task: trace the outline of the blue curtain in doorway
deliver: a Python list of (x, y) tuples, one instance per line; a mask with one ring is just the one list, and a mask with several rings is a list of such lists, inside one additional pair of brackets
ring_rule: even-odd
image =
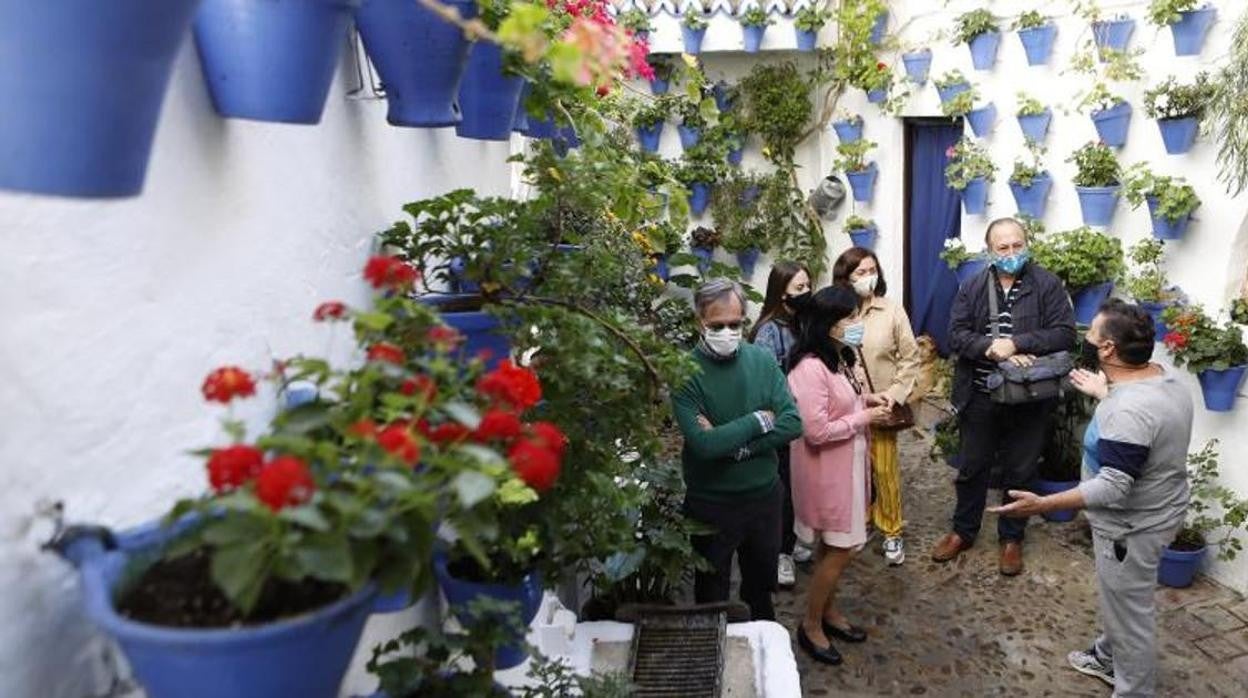
[(951, 306), (957, 291), (956, 277), (939, 257), (946, 239), (959, 236), (961, 232), (960, 198), (957, 192), (946, 185), (944, 172), (948, 161), (946, 150), (958, 141), (964, 131), (961, 124), (920, 123), (911, 123), (912, 130), (909, 193), (909, 283), (911, 306), (911, 322), (915, 335), (928, 334), (935, 340), (942, 356), (948, 354), (948, 325)]

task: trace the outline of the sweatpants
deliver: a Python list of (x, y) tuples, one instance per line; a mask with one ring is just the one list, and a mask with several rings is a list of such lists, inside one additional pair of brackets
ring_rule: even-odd
[(695, 599), (697, 603), (723, 602), (729, 600), (732, 558), (736, 553), (741, 581), (739, 593), (742, 601), (750, 607), (752, 620), (775, 620), (772, 594), (777, 584), (777, 566), (780, 549), (780, 522), (784, 489), (778, 483), (771, 491), (762, 496), (744, 500), (716, 501), (687, 496), (684, 505), (684, 513), (689, 518), (717, 529), (713, 534), (691, 538), (692, 547), (711, 564), (711, 571), (695, 573)]
[(874, 526), (887, 538), (902, 537), (903, 527), (900, 463), (896, 430), (872, 430), (871, 448), (873, 475), (872, 480), (875, 496), (871, 509), (871, 519)]

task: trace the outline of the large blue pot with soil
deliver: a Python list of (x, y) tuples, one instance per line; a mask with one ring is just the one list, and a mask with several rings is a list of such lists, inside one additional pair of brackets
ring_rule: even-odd
[(359, 0), (306, 0), (299, 2), (264, 0), (204, 0), (194, 21), (194, 34), (206, 82), (216, 109), (221, 116), (263, 121), (305, 124), (319, 124), (343, 47), (347, 44), (347, 31)]
[(736, 258), (744, 279), (748, 279), (753, 276), (761, 251), (757, 248), (749, 248), (736, 253)]
[(419, 297), (421, 302), (437, 309), (445, 323), (460, 332), (464, 339), (457, 352), (458, 360), (466, 362), (485, 351), (487, 368), (492, 370), (504, 359), (509, 358), (511, 349), (510, 341), (497, 317), (481, 309), (481, 298), (474, 294), (430, 294)]
[(1043, 219), (1047, 206), (1047, 199), (1052, 186), (1052, 179), (1046, 171), (1034, 177), (1030, 185), (1024, 186), (1018, 182), (1010, 181), (1009, 185), (1019, 211), (1020, 212), (1037, 219)]
[[(1050, 481), (1041, 479), (1035, 481), (1034, 485), (1036, 494), (1043, 496), (1060, 493), (1074, 488), (1079, 485), (1079, 481)], [(1051, 522), (1067, 522), (1075, 520), (1077, 511), (1072, 509), (1047, 512), (1042, 515), (1044, 519)]]
[(1177, 550), (1168, 546), (1162, 549), (1162, 554), (1158, 568), (1158, 582), (1165, 586), (1175, 588), (1186, 588), (1190, 586), (1199, 570), (1206, 554), (1207, 548), (1203, 547), (1193, 550)]
[(1104, 282), (1079, 289), (1072, 293), (1072, 299), (1076, 322), (1083, 325), (1090, 325), (1093, 319), (1101, 306), (1109, 296), (1114, 287), (1113, 282)]
[[(363, 0), (355, 14), (356, 25), (367, 54), (378, 72), (385, 90), (388, 109), (387, 120), (391, 125), (413, 127), (446, 127), (460, 122), (461, 116), (457, 98), (471, 43), (466, 38), (462, 30), (439, 17), (419, 3), (408, 0)], [(478, 5), (472, 0), (448, 0), (445, 4), (456, 9), (462, 17), (468, 19), (476, 17)]]
[[(530, 572), (519, 584), (505, 584), (473, 581), (459, 576), (444, 554), (434, 554), (434, 572), (452, 613), (465, 625), (480, 622), (492, 622), (488, 617), (477, 618), (470, 614), (468, 607), (477, 598), (486, 598), (516, 604), (520, 613), (520, 619), (525, 626), (532, 622), (540, 606), (543, 591), (540, 576), (537, 572)], [(521, 635), (512, 643), (500, 646), (495, 653), (495, 669), (499, 670), (512, 668), (524, 662), (528, 655)]]
[(1228, 412), (1233, 410), (1235, 400), (1240, 387), (1243, 383), (1248, 366), (1239, 366), (1221, 370), (1210, 369), (1199, 372), (1198, 377), (1206, 409), (1215, 412)]
[(460, 86), (459, 101), (463, 117), (456, 127), (456, 133), (461, 137), (479, 140), (506, 141), (510, 139), (516, 111), (525, 82), (523, 77), (509, 72), (505, 66), (505, 54), (502, 47), (491, 42), (479, 41), (474, 44), (469, 55), (467, 68)]
[(7, 0), (0, 4), (0, 188), (43, 194), (82, 197), (120, 197), (138, 194), (142, 189), (158, 119), (174, 61), (199, 0)]
[(1026, 55), (1029, 65), (1034, 66), (1048, 64), (1056, 34), (1056, 25), (1049, 24), (1044, 26), (1019, 30), (1018, 34)]

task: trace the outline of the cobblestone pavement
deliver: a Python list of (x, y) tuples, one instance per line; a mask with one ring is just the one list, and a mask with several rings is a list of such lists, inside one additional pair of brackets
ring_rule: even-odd
[[(794, 643), (805, 696), (925, 695), (930, 696), (1109, 696), (1110, 687), (1067, 667), (1066, 652), (1091, 645), (1096, 629), (1094, 570), (1084, 521), (1058, 525), (1035, 519), (1028, 528), (1024, 574), (1011, 579), (997, 573), (995, 517), (987, 514), (978, 544), (949, 565), (931, 562), (928, 552), (938, 537), (946, 532), (953, 499), (952, 469), (927, 459), (927, 443), (913, 433), (902, 437), (907, 560), (902, 567), (886, 567), (876, 538), (845, 573), (840, 596), (842, 608), (850, 619), (868, 630), (870, 640), (860, 645), (837, 643), (846, 660), (839, 668), (815, 664)], [(1248, 601), (1203, 579), (1189, 590), (1158, 590), (1161, 658), (1159, 696), (1248, 696)], [(777, 594), (778, 620), (792, 631), (804, 611), (806, 570), (799, 570), (797, 590)]]

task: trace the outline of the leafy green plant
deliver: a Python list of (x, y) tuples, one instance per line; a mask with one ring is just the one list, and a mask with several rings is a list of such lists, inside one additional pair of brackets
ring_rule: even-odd
[(1082, 187), (1107, 187), (1119, 185), (1122, 178), (1122, 172), (1115, 153), (1111, 147), (1101, 142), (1089, 142), (1072, 153), (1066, 162), (1072, 162), (1076, 165), (1077, 173), (1074, 179), (1074, 185)]
[(671, 100), (664, 94), (649, 100), (639, 100), (631, 122), (635, 128), (647, 129), (665, 122), (669, 116), (672, 105)]
[(1231, 304), (1230, 313), (1231, 320), (1237, 324), (1248, 325), (1248, 298), (1241, 297), (1233, 300)]
[(721, 158), (700, 143), (698, 145), (685, 152), (678, 164), (675, 175), (678, 180), (688, 186), (696, 183), (707, 184), (715, 184), (719, 182), (723, 174), (725, 166)]
[(869, 165), (866, 159), (867, 153), (876, 147), (876, 143), (863, 139), (854, 142), (837, 144), (837, 151), (839, 155), (834, 164), (834, 168), (843, 172), (860, 172), (868, 169)]
[(774, 21), (767, 12), (757, 6), (753, 6), (740, 15), (738, 21), (744, 27), (765, 27), (774, 23)]
[(1238, 536), (1248, 525), (1248, 500), (1230, 488), (1220, 484), (1217, 446), (1219, 442), (1214, 439), (1207, 442), (1200, 451), (1188, 455), (1187, 463), (1190, 497), (1185, 523), (1171, 546), (1180, 549), (1197, 549), (1208, 546), (1218, 548), (1218, 559), (1226, 561), (1233, 560), (1242, 549), (1242, 543)]
[(735, 170), (717, 184), (711, 196), (710, 210), (717, 229), (723, 234), (723, 246), (732, 253), (750, 249), (769, 250), (771, 245), (769, 238), (769, 223), (761, 214), (761, 210), (754, 204), (768, 180), (762, 176)]
[(1228, 48), (1229, 56), (1222, 67), (1211, 81), (1211, 94), (1206, 113), (1206, 121), (1218, 144), (1218, 154), (1217, 158), (1219, 177), (1226, 185), (1228, 193), (1235, 195), (1241, 194), (1248, 183), (1248, 13), (1238, 19)]
[(663, 54), (651, 54), (646, 58), (654, 72), (655, 78), (661, 80), (670, 80), (674, 74), (676, 69), (676, 64), (670, 56)]
[(741, 120), (744, 128), (762, 139), (764, 156), (775, 162), (790, 162), (797, 147), (811, 121), (813, 109), (812, 86), (801, 74), (793, 62), (775, 64), (757, 64), (740, 83), (741, 97)]
[(1161, 241), (1151, 238), (1147, 238), (1130, 247), (1127, 252), (1127, 257), (1132, 265), (1124, 283), (1125, 290), (1136, 302), (1167, 303), (1174, 301), (1178, 295), (1171, 287), (1163, 267), (1164, 255), (1164, 246)]
[(1033, 239), (1046, 233), (1046, 227), (1040, 219), (1022, 212), (1016, 212), (1015, 218), (1023, 229), (1029, 239)]
[(1141, 206), (1151, 197), (1156, 199), (1155, 214), (1173, 223), (1190, 216), (1202, 203), (1196, 192), (1183, 178), (1158, 175), (1151, 172), (1146, 163), (1137, 163), (1126, 170), (1124, 174), (1124, 195), (1134, 208)]
[(844, 229), (846, 233), (874, 229), (876, 225), (873, 220), (855, 215), (851, 215), (844, 221)]
[(1112, 93), (1104, 83), (1098, 82), (1081, 99), (1076, 106), (1079, 111), (1093, 114), (1110, 109), (1126, 101), (1125, 99)]
[(811, 5), (801, 8), (794, 16), (794, 25), (796, 29), (809, 32), (816, 32), (826, 25), (832, 16), (832, 13), (816, 5)]
[(960, 15), (955, 19), (956, 26), (954, 34), (954, 44), (968, 44), (977, 37), (983, 34), (998, 31), (999, 27), (997, 19), (989, 10), (981, 8)]
[(1150, 22), (1159, 27), (1177, 23), (1181, 18), (1181, 12), (1191, 11), (1197, 8), (1200, 0), (1152, 0), (1147, 10), (1147, 15)]
[(1229, 320), (1220, 326), (1198, 305), (1190, 306), (1174, 305), (1163, 311), (1162, 318), (1170, 332), (1162, 339), (1173, 356), (1174, 366), (1185, 367), (1191, 372), (1197, 374), (1206, 370), (1223, 370), (1248, 364), (1248, 347), (1244, 342), (1241, 330)]
[(952, 118), (957, 117), (964, 117), (973, 110), (977, 96), (977, 92), (973, 89), (959, 93), (952, 98), (941, 103), (941, 111), (944, 115)]
[(873, 65), (867, 66), (853, 77), (851, 84), (867, 92), (875, 90), (887, 90), (894, 84), (894, 76), (889, 66), (880, 60)]
[(1120, 239), (1082, 225), (1082, 227), (1050, 234), (1035, 240), (1031, 244), (1032, 254), (1037, 263), (1060, 278), (1071, 292), (1104, 282), (1115, 281), (1121, 278), (1125, 270), (1124, 256)]
[(970, 84), (970, 81), (957, 69), (944, 73), (933, 81), (936, 87), (944, 89), (961, 84)]
[(704, 101), (712, 101), (708, 100), (698, 101), (684, 96), (675, 98), (671, 103), (672, 112), (678, 123), (690, 128), (705, 128), (709, 121)]
[(977, 259), (983, 258), (984, 254), (982, 251), (978, 253), (972, 253), (966, 248), (965, 244), (959, 236), (952, 238), (948, 238), (944, 241), (942, 250), (939, 256), (947, 265), (951, 270), (955, 270), (963, 263)]
[(1041, 115), (1049, 111), (1040, 101), (1020, 91), (1017, 98), (1017, 107), (1016, 114), (1019, 116), (1030, 116)]
[(942, 459), (947, 460), (952, 457), (959, 455), (961, 451), (961, 445), (959, 424), (956, 416), (951, 415), (936, 424), (934, 428), (932, 444), (929, 454), (933, 460)]
[(650, 18), (644, 11), (634, 8), (619, 16), (617, 23), (636, 34), (641, 33), (649, 33), (653, 28)]
[(1208, 74), (1201, 71), (1190, 84), (1179, 83), (1173, 76), (1168, 77), (1164, 82), (1145, 92), (1144, 100), (1145, 110), (1149, 118), (1160, 119), (1168, 119), (1188, 117), (1202, 117), (1216, 90), (1215, 86), (1211, 84)]
[(686, 27), (694, 31), (706, 29), (709, 23), (709, 19), (705, 14), (698, 12), (686, 12), (682, 17), (681, 23)]
[(1013, 30), (1022, 30), (1033, 29), (1043, 27), (1049, 25), (1049, 19), (1039, 11), (1034, 10), (1024, 12), (1016, 19), (1012, 26)]
[(1031, 187), (1037, 177), (1044, 173), (1043, 165), (1036, 159), (1029, 163), (1020, 158), (1015, 160), (1014, 166), (1008, 180), (1009, 182), (1017, 184), (1023, 187)]
[(945, 170), (946, 183), (952, 188), (960, 191), (965, 189), (976, 178), (993, 179), (997, 167), (992, 161), (985, 147), (970, 137), (964, 137), (946, 151), (949, 162)]

